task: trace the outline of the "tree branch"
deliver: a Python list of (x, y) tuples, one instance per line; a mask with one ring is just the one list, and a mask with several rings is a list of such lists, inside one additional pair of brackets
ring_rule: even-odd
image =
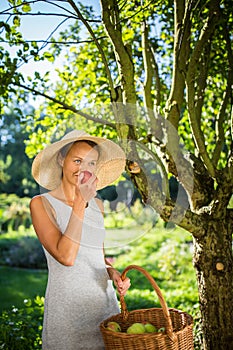
[(143, 87), (144, 102), (146, 109), (150, 122), (151, 132), (155, 135), (158, 129), (154, 112), (154, 105), (151, 92), (153, 83), (153, 78), (155, 75), (157, 86), (157, 99), (156, 104), (158, 108), (160, 101), (160, 83), (158, 73), (158, 68), (156, 63), (155, 58), (150, 47), (148, 36), (148, 28), (145, 20), (142, 24), (142, 48), (145, 77)]
[(153, 104), (151, 92), (153, 76), (153, 72), (151, 62), (150, 56), (150, 52), (148, 38), (148, 29), (147, 25), (145, 21), (144, 20), (141, 27), (142, 29), (142, 49), (144, 68), (145, 73), (144, 84), (144, 91), (143, 89), (144, 95), (144, 99), (145, 105), (147, 109), (153, 110)]
[(195, 103), (196, 109), (196, 114), (197, 122), (200, 128), (201, 122), (202, 110), (204, 102), (205, 90), (207, 84), (208, 70), (209, 59), (210, 55), (210, 50), (211, 44), (209, 41), (206, 46), (205, 51), (201, 58), (200, 57), (199, 71), (199, 75), (197, 79), (197, 87), (196, 85), (197, 92), (196, 105)]
[(102, 10), (102, 19), (107, 33), (112, 43), (120, 77), (121, 87), (120, 85), (121, 95), (121, 102), (119, 105), (117, 99), (112, 98), (112, 105), (117, 126), (117, 130), (123, 144), (123, 149), (128, 153), (132, 152), (126, 140), (129, 139), (137, 140), (136, 133), (136, 120), (137, 110), (136, 104), (137, 100), (136, 95), (134, 77), (134, 66), (132, 58), (131, 46), (123, 43), (120, 21), (119, 20), (119, 10), (117, 2), (114, 0), (101, 0)]
[[(88, 40), (87, 38), (87, 40), (69, 41), (63, 41), (65, 42), (59, 41), (59, 42), (55, 40), (50, 41), (46, 40), (25, 40), (21, 42), (20, 41), (17, 43), (30, 43), (34, 42), (38, 43), (55, 44), (62, 44), (66, 45), (88, 43), (93, 43), (93, 40)], [(0, 38), (0, 43), (8, 43), (8, 41), (1, 39)], [(99, 37), (98, 40), (106, 38), (107, 37), (101, 36), (103, 37)]]
[(232, 45), (231, 40), (231, 35), (225, 21), (222, 21), (224, 26), (223, 35), (225, 37), (227, 50), (227, 56), (229, 64), (228, 72), (227, 85), (224, 95), (224, 97), (220, 107), (218, 115), (216, 119), (216, 144), (213, 155), (212, 159), (214, 166), (215, 164), (216, 167), (220, 157), (224, 142), (224, 122), (226, 119), (227, 115), (226, 111), (228, 104), (229, 101), (232, 95), (233, 75), (233, 54), (231, 46)]
[[(46, 13), (40, 12), (34, 12), (36, 13), (31, 12), (29, 13), (20, 13), (20, 17), (26, 17), (24, 16), (30, 17), (28, 16), (36, 17), (45, 16), (64, 17), (67, 19), (73, 19), (77, 20), (77, 16), (74, 15), (68, 16), (65, 14), (53, 12), (49, 13), (51, 12)], [(0, 14), (4, 15), (15, 16), (16, 14), (11, 12), (1, 11)]]
[(232, 92), (232, 81), (229, 85), (229, 80), (228, 83), (222, 102), (220, 106), (219, 112), (216, 118), (216, 124), (215, 128), (216, 138), (216, 143), (212, 158), (212, 162), (215, 167), (217, 167), (218, 162), (223, 148), (224, 142), (224, 134), (225, 136), (224, 127), (224, 122), (226, 118), (226, 109), (228, 105), (228, 102)]
[(156, 152), (152, 152), (147, 145), (147, 147), (143, 144), (144, 143), (139, 141), (140, 143), (140, 148), (146, 152), (147, 154), (151, 155), (152, 159), (154, 159), (159, 165), (160, 166), (164, 181), (165, 181), (165, 186), (163, 187), (163, 191), (166, 197), (166, 198), (170, 198), (169, 188), (169, 184), (167, 174), (166, 169), (162, 161), (159, 156)]
[(195, 238), (199, 238), (206, 234), (206, 227), (203, 227), (203, 218), (199, 215), (195, 213), (190, 210), (183, 207), (177, 203), (174, 203), (171, 199), (164, 200), (164, 197), (161, 197), (161, 194), (159, 190), (155, 191), (154, 184), (149, 183), (148, 189), (149, 197), (147, 201), (147, 204), (152, 206), (159, 214), (162, 219), (166, 222), (170, 221), (183, 228), (192, 234)]
[(113, 81), (112, 79), (110, 70), (108, 66), (108, 63), (101, 45), (99, 43), (92, 29), (89, 24), (84, 18), (79, 10), (73, 0), (67, 0), (67, 1), (72, 7), (78, 15), (83, 24), (85, 25), (94, 41), (99, 51), (105, 68), (109, 83), (111, 94), (112, 97), (115, 98), (115, 91)]
[(211, 176), (215, 179), (215, 169), (208, 154), (205, 146), (205, 142), (203, 133), (198, 122), (197, 113), (195, 106), (195, 90), (196, 72), (198, 65), (196, 64), (198, 63), (206, 43), (210, 38), (218, 22), (219, 18), (217, 8), (211, 8), (209, 16), (204, 24), (200, 34), (199, 38), (191, 56), (189, 64), (186, 78), (187, 90), (187, 97), (189, 116), (190, 120), (190, 124), (197, 149), (203, 161)]
[(124, 45), (122, 38), (120, 23), (119, 18), (119, 10), (115, 1), (109, 0), (101, 0), (103, 22), (110, 39), (111, 39), (115, 53), (116, 58), (121, 79), (122, 86), (123, 92), (123, 102), (126, 103), (136, 104), (136, 96), (134, 80), (134, 67), (132, 59), (131, 50), (130, 46)]
[(175, 32), (174, 35), (174, 45), (173, 54), (174, 58), (173, 65), (173, 76), (171, 88), (169, 97), (166, 104), (165, 111), (167, 118), (177, 130), (180, 117), (180, 113), (183, 100), (185, 84), (185, 75), (187, 59), (190, 51), (190, 28), (191, 24), (190, 15), (190, 11), (185, 11), (185, 1), (175, 0), (174, 21)]
[(87, 119), (101, 124), (110, 126), (111, 128), (116, 129), (116, 125), (106, 120), (101, 119), (93, 117), (88, 114), (81, 111), (72, 106), (69, 105), (64, 102), (58, 100), (46, 94), (29, 87), (19, 83), (15, 83), (13, 84), (24, 89), (30, 91), (35, 95), (38, 95), (44, 97), (49, 100), (59, 105), (65, 110), (69, 110)]
[[(75, 15), (69, 10), (67, 8), (60, 5), (53, 1), (47, 0), (32, 0), (27, 2), (28, 5), (38, 3), (40, 2), (49, 4), (65, 11), (66, 12), (71, 14), (71, 16)], [(18, 8), (20, 8), (23, 4), (22, 2), (21, 4), (10, 6), (10, 8), (1, 12), (3, 14), (9, 14), (10, 16), (15, 15), (17, 14)], [(30, 12), (25, 13), (20, 11), (20, 15), (24, 16), (37, 15), (37, 16), (41, 14), (41, 12), (35, 13), (35, 14), (31, 12), (29, 13)], [(49, 15), (59, 16), (63, 16), (67, 17), (68, 16), (58, 13), (52, 13)], [(12, 12), (8, 13), (9, 10), (13, 10), (12, 9), (16, 11), (13, 14)], [(47, 15), (47, 13), (42, 13), (42, 15)], [(60, 1), (65, 3), (68, 1)], [(74, 17), (74, 18), (78, 19), (75, 17)]]

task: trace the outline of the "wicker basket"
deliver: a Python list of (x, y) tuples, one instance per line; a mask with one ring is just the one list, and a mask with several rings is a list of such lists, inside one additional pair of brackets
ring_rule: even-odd
[[(121, 313), (112, 316), (105, 320), (100, 324), (100, 328), (104, 342), (106, 350), (122, 349), (129, 350), (193, 350), (193, 320), (191, 316), (184, 312), (172, 308), (168, 308), (159, 288), (150, 274), (142, 268), (136, 265), (130, 265), (122, 272), (122, 279), (125, 280), (127, 271), (135, 269), (144, 274), (150, 282), (154, 289), (159, 299), (162, 308), (158, 308), (142, 309), (128, 312), (123, 295), (120, 299), (121, 307)], [(146, 321), (152, 324), (157, 328), (165, 327), (165, 332), (157, 333), (127, 334), (126, 331), (129, 326), (136, 322), (144, 322)], [(108, 321), (113, 321), (118, 322), (123, 332), (114, 332), (106, 328)]]

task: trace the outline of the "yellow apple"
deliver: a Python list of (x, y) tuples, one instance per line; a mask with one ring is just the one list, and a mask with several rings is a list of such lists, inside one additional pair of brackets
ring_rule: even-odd
[(111, 321), (107, 323), (107, 329), (115, 332), (121, 332), (121, 328), (119, 324), (117, 322)]
[(132, 324), (129, 328), (128, 326), (127, 333), (130, 334), (140, 334), (145, 333), (145, 326), (141, 323), (136, 323)]
[(157, 331), (156, 327), (150, 323), (148, 322), (144, 324), (145, 329), (147, 333), (152, 333)]

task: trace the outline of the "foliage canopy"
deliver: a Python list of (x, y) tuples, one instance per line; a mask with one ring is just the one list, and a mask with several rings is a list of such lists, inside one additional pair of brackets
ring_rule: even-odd
[[(45, 98), (33, 115), (33, 122), (28, 125), (29, 140), (27, 144), (27, 154), (32, 157), (46, 144), (61, 137), (69, 128), (84, 128), (93, 134), (105, 136), (119, 141), (127, 156), (127, 172), (140, 192), (144, 202), (153, 207), (165, 221), (172, 221), (192, 233), (194, 242), (194, 265), (196, 270), (206, 349), (226, 350), (233, 347), (232, 317), (233, 313), (233, 276), (232, 237), (233, 215), (229, 203), (233, 190), (232, 103), (233, 65), (232, 44), (233, 18), (231, 1), (225, 0), (175, 1), (128, 1), (100, 0), (100, 7), (93, 9), (73, 0), (61, 1), (34, 1), (8, 0), (8, 8), (0, 12), (7, 19), (0, 23), (2, 44), (15, 48), (16, 54), (12, 55), (9, 50), (2, 47), (0, 56), (1, 106), (7, 105), (9, 99), (17, 103), (17, 115), (22, 118), (24, 114), (22, 106), (29, 101), (29, 96)], [(44, 15), (59, 18), (59, 22), (43, 42), (25, 39), (20, 30), (23, 20), (31, 16), (36, 18)], [(47, 61), (55, 65), (58, 77), (56, 81), (51, 82), (48, 71), (44, 75), (36, 71), (34, 77), (25, 77), (17, 68), (23, 63), (27, 63), (32, 58), (35, 62)], [(172, 197), (168, 184), (171, 178), (178, 182), (179, 190), (176, 198)], [(66, 20), (69, 27), (57, 34), (59, 28)], [(56, 67), (58, 57), (63, 60), (63, 67)], [(35, 6), (48, 5), (39, 13)]]

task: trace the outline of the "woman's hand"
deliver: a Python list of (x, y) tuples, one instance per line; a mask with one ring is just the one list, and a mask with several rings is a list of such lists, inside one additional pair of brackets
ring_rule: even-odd
[(81, 193), (81, 195), (82, 199), (87, 203), (93, 198), (96, 196), (97, 178), (94, 174), (91, 174), (86, 180), (85, 175), (85, 173), (84, 172), (80, 172), (80, 173), (78, 176), (76, 186), (76, 193), (79, 197)]
[(113, 268), (108, 268), (108, 271), (111, 279), (113, 280), (114, 284), (116, 287), (119, 294), (124, 296), (131, 285), (130, 280), (127, 276), (124, 281), (121, 279), (121, 275), (120, 272)]

